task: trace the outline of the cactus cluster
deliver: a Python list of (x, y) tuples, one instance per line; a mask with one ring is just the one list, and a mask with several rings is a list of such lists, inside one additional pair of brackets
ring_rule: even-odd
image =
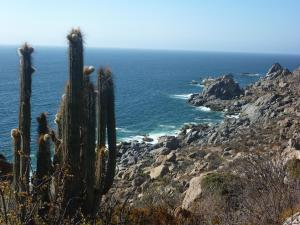
[[(20, 49), (20, 95), (19, 128), (12, 131), (14, 150), (13, 183), (16, 193), (25, 192), (30, 195), (34, 196), (34, 200), (40, 202), (45, 205), (52, 201), (60, 201), (61, 206), (65, 209), (65, 214), (71, 216), (80, 208), (85, 215), (95, 216), (99, 208), (101, 196), (107, 193), (112, 186), (115, 173), (116, 161), (116, 141), (114, 87), (111, 70), (99, 68), (96, 88), (89, 78), (94, 71), (92, 66), (84, 67), (83, 56), (83, 39), (80, 30), (74, 28), (67, 37), (69, 44), (68, 56), (69, 60), (69, 79), (67, 83), (60, 107), (55, 119), (57, 126), (56, 132), (48, 127), (46, 113), (42, 113), (37, 119), (38, 125), (38, 146), (36, 158), (36, 169), (30, 183), (30, 135), (31, 117), (30, 113), (31, 79), (33, 71), (31, 63), (31, 54), (34, 49), (26, 44)], [(52, 146), (54, 146), (54, 154), (51, 158)]]

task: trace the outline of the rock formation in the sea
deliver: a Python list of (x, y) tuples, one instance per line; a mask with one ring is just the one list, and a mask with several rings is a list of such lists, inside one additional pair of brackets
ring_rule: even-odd
[(191, 95), (189, 99), (188, 100), (189, 103), (196, 106), (205, 106), (213, 109), (218, 111), (223, 110), (226, 106), (227, 105), (225, 101), (222, 100), (231, 100), (238, 97), (244, 93), (243, 89), (241, 88), (240, 88), (239, 84), (235, 82), (232, 75), (228, 74), (221, 77), (215, 79), (211, 79), (210, 82), (207, 82), (204, 88), (203, 93)]

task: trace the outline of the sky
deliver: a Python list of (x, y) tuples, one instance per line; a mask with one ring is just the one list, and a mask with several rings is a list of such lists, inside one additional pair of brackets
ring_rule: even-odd
[(146, 49), (159, 49), (203, 51), (248, 52), (300, 54), (300, 0), (105, 0), (0, 0), (0, 24), (1, 30), (0, 45), (19, 45), (25, 41), (35, 46), (39, 45), (52, 46), (63, 46), (67, 44), (66, 35), (72, 27), (80, 27), (85, 36), (86, 47), (123, 48)]

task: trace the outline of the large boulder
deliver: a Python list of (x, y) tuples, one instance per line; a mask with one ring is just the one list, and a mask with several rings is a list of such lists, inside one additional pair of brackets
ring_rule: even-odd
[(240, 88), (239, 84), (235, 82), (232, 75), (228, 74), (223, 76), (216, 79), (212, 82), (209, 85), (204, 91), (203, 96), (208, 97), (213, 96), (216, 98), (224, 100), (229, 100), (238, 97), (242, 94), (243, 94), (243, 90)]
[(189, 183), (189, 187), (186, 192), (185, 196), (182, 203), (182, 208), (185, 209), (189, 209), (195, 201), (196, 200), (200, 198), (202, 193), (202, 189), (201, 185), (202, 181), (205, 176), (205, 174), (201, 174), (200, 176), (195, 177), (191, 179)]
[(171, 150), (174, 150), (178, 148), (179, 146), (179, 140), (174, 136), (161, 136), (163, 137), (159, 137), (158, 142), (160, 145)]
[(158, 166), (150, 170), (150, 175), (151, 179), (156, 179), (162, 177), (168, 173), (169, 171), (168, 166), (164, 164), (159, 166)]

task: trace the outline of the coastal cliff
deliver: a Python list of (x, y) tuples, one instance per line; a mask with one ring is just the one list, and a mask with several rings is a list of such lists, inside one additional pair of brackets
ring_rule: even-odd
[[(284, 169), (293, 159), (297, 164), (300, 157), (300, 103), (299, 98), (300, 68), (292, 72), (276, 63), (269, 70), (260, 80), (242, 89), (234, 81), (232, 75), (226, 75), (212, 81), (203, 93), (192, 95), (188, 102), (196, 106), (205, 106), (215, 110), (224, 112), (224, 122), (217, 124), (186, 125), (177, 136), (164, 136), (159, 138), (156, 144), (133, 141), (120, 143), (118, 147), (119, 151), (118, 168), (115, 185), (111, 192), (115, 199), (121, 202), (125, 201), (134, 206), (169, 204), (173, 206), (175, 211), (180, 214), (184, 209), (193, 212), (206, 200), (206, 196), (212, 194), (205, 191), (205, 183), (212, 180), (226, 189), (227, 194), (233, 192), (237, 199), (242, 193), (244, 183), (238, 180), (246, 176), (243, 172), (248, 162), (257, 161), (263, 164), (269, 160), (273, 163), (278, 158)], [(243, 203), (229, 203), (233, 205)], [(283, 176), (286, 182), (287, 176)], [(282, 182), (279, 178), (276, 182)], [(246, 185), (251, 186), (248, 181)], [(227, 186), (231, 191), (227, 191)]]

